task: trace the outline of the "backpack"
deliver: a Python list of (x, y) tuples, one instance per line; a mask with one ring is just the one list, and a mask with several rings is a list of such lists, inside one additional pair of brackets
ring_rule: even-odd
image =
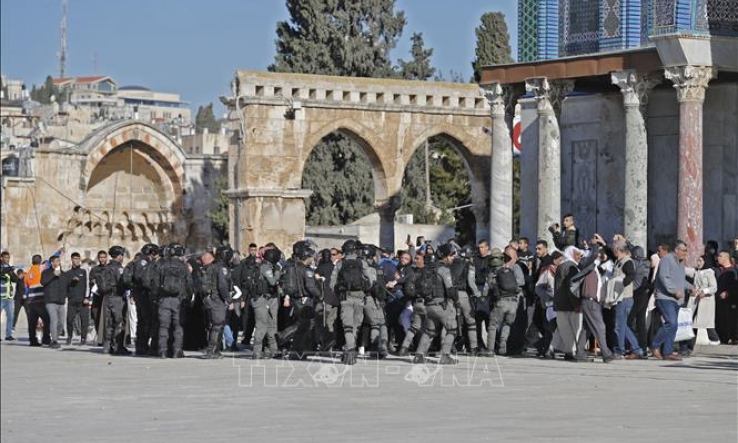
[(359, 259), (344, 259), (341, 263), (341, 268), (338, 273), (336, 286), (339, 290), (346, 291), (363, 291), (368, 290), (368, 283), (363, 274), (362, 263)]
[(164, 262), (159, 269), (160, 279), (160, 290), (163, 295), (172, 296), (178, 295), (183, 292), (186, 284), (185, 268), (176, 262), (168, 260), (165, 264)]
[(518, 284), (515, 275), (514, 269), (506, 266), (502, 266), (496, 270), (495, 277), (495, 281), (500, 291), (500, 296), (515, 296), (518, 292)]
[(240, 287), (244, 293), (251, 297), (258, 297), (265, 294), (266, 291), (264, 278), (261, 274), (260, 269), (255, 260), (249, 258), (242, 262), (242, 268), (240, 271)]
[(285, 294), (291, 297), (300, 294), (300, 285), (298, 271), (296, 262), (289, 260), (279, 280), (280, 286)]
[(95, 280), (98, 290), (97, 289), (98, 294), (102, 295), (106, 295), (112, 293), (116, 286), (116, 281), (115, 270), (109, 265), (99, 268), (99, 272), (96, 273)]
[(134, 272), (135, 262), (129, 262), (125, 267), (121, 276), (121, 282), (124, 289), (132, 289), (134, 285)]
[(468, 274), (469, 266), (467, 262), (463, 260), (454, 260), (450, 268), (452, 280), (454, 287), (459, 291), (467, 292), (468, 288)]
[(442, 291), (442, 287), (443, 283), (439, 281), (440, 277), (437, 272), (435, 267), (426, 266), (416, 272), (415, 287), (415, 291), (418, 297), (424, 299), (430, 299), (435, 297), (437, 292)]

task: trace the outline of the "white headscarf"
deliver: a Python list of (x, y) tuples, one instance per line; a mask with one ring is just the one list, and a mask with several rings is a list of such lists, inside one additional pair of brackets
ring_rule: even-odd
[(565, 257), (565, 262), (568, 261), (574, 262), (576, 265), (577, 261), (574, 258), (574, 253), (577, 252), (581, 255), (582, 251), (576, 247), (574, 246), (569, 246), (564, 249), (563, 253), (564, 259)]

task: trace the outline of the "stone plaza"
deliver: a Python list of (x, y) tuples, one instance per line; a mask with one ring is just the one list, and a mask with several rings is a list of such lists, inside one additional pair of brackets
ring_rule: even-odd
[(738, 433), (738, 363), (735, 355), (697, 356), (675, 364), (656, 360), (582, 364), (527, 358), (463, 358), (456, 367), (417, 366), (395, 357), (380, 362), (365, 360), (350, 369), (324, 357), (303, 362), (276, 360), (253, 362), (241, 354), (216, 361), (200, 360), (196, 352), (181, 361), (102, 356), (100, 348), (64, 347), (58, 351), (29, 347), (22, 342), (2, 342), (2, 442), (40, 441), (69, 442), (86, 441), (128, 442), (199, 441), (302, 442), (388, 441), (421, 442), (475, 441), (656, 442), (690, 441), (735, 443)]

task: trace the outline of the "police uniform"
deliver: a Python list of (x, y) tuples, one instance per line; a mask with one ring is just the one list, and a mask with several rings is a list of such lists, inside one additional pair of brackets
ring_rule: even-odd
[(159, 328), (158, 353), (158, 357), (166, 357), (169, 340), (169, 335), (170, 329), (173, 330), (173, 340), (172, 345), (173, 357), (178, 358), (183, 356), (182, 350), (183, 344), (183, 331), (182, 324), (180, 320), (181, 304), (182, 299), (189, 297), (192, 291), (192, 278), (184, 262), (178, 257), (170, 257), (162, 260), (158, 268), (160, 276), (164, 273), (176, 273), (183, 285), (179, 287), (177, 292), (166, 293), (160, 287), (158, 309)]
[[(128, 352), (124, 345), (124, 324), (125, 290), (120, 283), (120, 278), (123, 272), (123, 266), (118, 260), (112, 259), (103, 271), (110, 274), (108, 278), (114, 279), (115, 284), (112, 290), (106, 294), (102, 294), (104, 298), (106, 325), (105, 335), (103, 343), (103, 351), (119, 354), (127, 354)], [(105, 278), (101, 274), (100, 278)]]
[(456, 257), (451, 266), (451, 270), (454, 281), (454, 285), (457, 289), (459, 298), (457, 307), (460, 312), (460, 318), (467, 327), (467, 336), (469, 344), (468, 352), (475, 352), (477, 348), (477, 335), (475, 314), (470, 297), (478, 298), (480, 293), (476, 285), (476, 276), (474, 266), (463, 259)]
[[(344, 331), (345, 343), (345, 349), (344, 361), (351, 363), (355, 363), (356, 334), (362, 324), (364, 316), (364, 304), (365, 292), (361, 290), (346, 291), (336, 287), (338, 276), (345, 261), (358, 259), (356, 251), (346, 252), (344, 260), (337, 262), (331, 277), (330, 287), (334, 292), (338, 293), (340, 300), (340, 316)], [(363, 277), (367, 279), (369, 286), (373, 286), (375, 282), (375, 273), (369, 271), (369, 265), (364, 261), (360, 259)]]
[(289, 298), (294, 309), (297, 321), (283, 332), (293, 328), (294, 334), (292, 345), (292, 350), (300, 356), (306, 351), (312, 350), (315, 312), (315, 300), (320, 297), (320, 292), (316, 283), (314, 270), (297, 259), (293, 259), (293, 263), (289, 264), (296, 267), (297, 283), (297, 293)]
[(218, 347), (221, 337), (222, 330), (225, 323), (226, 313), (231, 302), (231, 278), (229, 269), (218, 262), (214, 262), (209, 265), (203, 266), (201, 283), (202, 287), (203, 304), (207, 314), (210, 326), (206, 356), (210, 358), (221, 356)]
[(265, 280), (266, 286), (264, 294), (258, 295), (251, 301), (254, 312), (255, 324), (253, 354), (254, 358), (262, 358), (263, 344), (265, 338), (271, 356), (276, 355), (279, 351), (276, 339), (277, 329), (278, 301), (278, 288), (280, 276), (282, 271), (275, 265), (265, 260), (261, 263), (260, 270), (260, 276)]
[(373, 261), (368, 267), (369, 279), (374, 282), (371, 289), (364, 298), (364, 317), (370, 328), (370, 347), (376, 344), (380, 357), (385, 357), (388, 353), (387, 349), (388, 335), (386, 323), (386, 317), (383, 305), (384, 301), (384, 288), (385, 282), (383, 272)]
[(510, 292), (501, 291), (496, 282), (496, 271), (501, 268), (495, 268), (489, 272), (488, 281), (484, 289), (484, 295), (490, 295), (491, 305), (488, 324), (487, 339), (487, 354), (493, 353), (497, 336), (497, 330), (500, 324), (502, 324), (499, 340), (499, 354), (504, 355), (507, 353), (507, 343), (510, 333), (511, 327), (515, 321), (519, 303), (519, 298), (521, 294), (521, 289), (525, 282), (523, 273), (517, 264), (513, 264), (513, 270), (518, 286), (517, 290)]
[(137, 317), (136, 330), (136, 338), (135, 349), (136, 355), (147, 355), (150, 351), (149, 344), (152, 334), (159, 331), (152, 331), (153, 316), (155, 315), (154, 306), (146, 286), (146, 274), (151, 263), (149, 256), (143, 256), (133, 262), (133, 285), (131, 289), (131, 295), (135, 303)]
[(426, 299), (425, 305), (427, 314), (420, 342), (417, 349), (416, 362), (424, 362), (424, 358), (433, 339), (440, 331), (442, 327), (447, 332), (442, 342), (440, 363), (448, 362), (457, 331), (456, 310), (453, 303), (458, 299), (457, 289), (454, 287), (450, 269), (441, 263), (435, 271), (444, 285), (435, 288), (432, 297)]
[[(160, 257), (147, 264), (143, 271), (142, 277), (144, 285), (145, 294), (144, 301), (148, 300), (148, 305), (145, 309), (150, 309), (150, 322), (149, 329), (150, 341), (148, 345), (148, 354), (152, 356), (158, 355), (159, 347), (159, 321), (158, 310), (159, 302), (158, 298), (159, 286), (159, 268), (165, 258)], [(139, 325), (141, 322), (140, 313), (139, 315)]]

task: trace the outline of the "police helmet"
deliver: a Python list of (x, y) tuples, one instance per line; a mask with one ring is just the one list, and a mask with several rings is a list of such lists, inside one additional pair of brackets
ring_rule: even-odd
[(282, 254), (280, 250), (276, 248), (272, 248), (265, 251), (263, 255), (264, 260), (272, 264), (276, 264), (280, 261), (281, 257)]
[(170, 256), (175, 257), (181, 257), (185, 255), (185, 249), (183, 245), (177, 243), (173, 243), (168, 246), (168, 251)]
[(455, 254), (455, 250), (453, 246), (449, 243), (445, 243), (441, 245), (440, 245), (436, 251), (436, 254), (439, 259), (443, 259), (447, 257), (452, 256)]
[(492, 267), (498, 267), (504, 265), (504, 254), (502, 250), (498, 248), (492, 248), (489, 258), (489, 265)]
[(159, 253), (159, 246), (155, 244), (149, 243), (142, 247), (141, 252), (142, 254), (147, 256), (154, 255), (158, 255)]
[(361, 243), (358, 240), (350, 239), (344, 242), (341, 249), (344, 254), (346, 254), (355, 251), (361, 247)]
[(372, 245), (362, 245), (361, 250), (361, 256), (366, 259), (371, 259), (375, 257), (377, 253), (378, 248), (376, 246)]
[(113, 258), (116, 258), (125, 254), (125, 248), (116, 245), (111, 247), (108, 252), (108, 255)]
[(473, 257), (474, 255), (474, 250), (469, 246), (465, 246), (459, 250), (458, 253), (459, 257), (463, 258), (464, 259), (469, 259)]
[(216, 249), (216, 255), (215, 253), (216, 258), (222, 261), (223, 263), (228, 264), (233, 260), (234, 252), (232, 248), (228, 246), (221, 246)]

